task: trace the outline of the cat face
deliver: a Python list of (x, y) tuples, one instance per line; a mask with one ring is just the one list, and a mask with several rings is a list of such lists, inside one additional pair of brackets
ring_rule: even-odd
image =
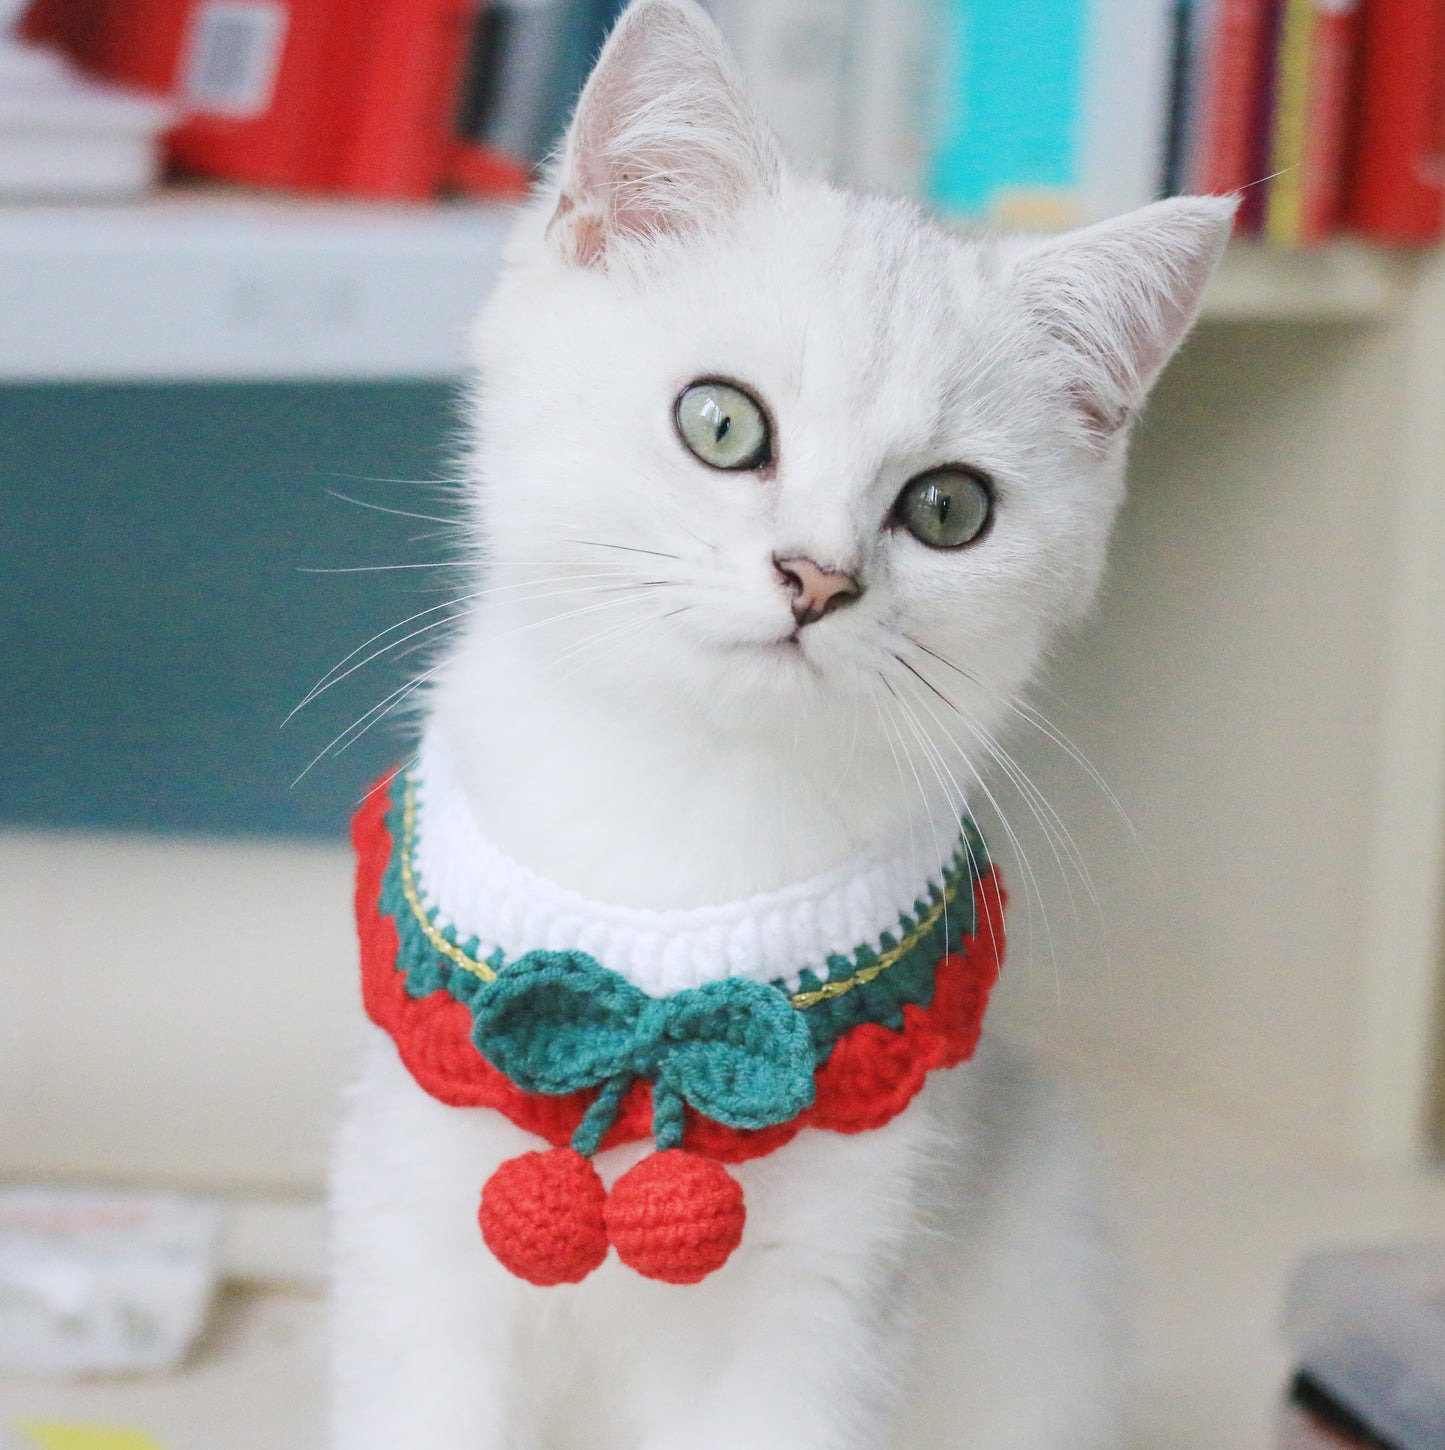
[(513, 240), (505, 276), (477, 331), (477, 542), (488, 558), (489, 627), (512, 631), (584, 684), (692, 707), (733, 730), (788, 731), (859, 717), (862, 704), (903, 688), (956, 733), (991, 730), (1057, 628), (1088, 606), (1119, 497), (1128, 420), (1189, 323), (1229, 225), (1230, 203), (1190, 198), (1059, 239), (964, 241), (898, 201), (861, 198), (786, 173), (709, 21), (686, 0), (640, 0), (625, 14), (585, 92), (556, 179)]

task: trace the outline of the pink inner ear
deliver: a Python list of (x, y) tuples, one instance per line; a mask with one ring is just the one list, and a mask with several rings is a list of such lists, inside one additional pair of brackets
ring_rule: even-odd
[(572, 248), (576, 264), (587, 267), (599, 264), (603, 257), (605, 245), (605, 230), (603, 220), (599, 215), (592, 214), (578, 217), (573, 225)]
[(1106, 405), (1097, 395), (1084, 385), (1076, 384), (1070, 387), (1070, 395), (1075, 406), (1084, 418), (1090, 430), (1102, 440), (1108, 440), (1130, 421), (1132, 411), (1126, 407)]
[(546, 236), (559, 247), (565, 258), (578, 266), (591, 267), (600, 264), (604, 256), (605, 228), (604, 218), (595, 210), (581, 210), (571, 195), (564, 193), (559, 198), (558, 205), (546, 229)]
[(694, 7), (654, 0), (627, 9), (583, 93), (567, 144), (561, 176), (562, 199), (548, 229), (567, 258), (582, 266), (598, 266), (620, 242), (681, 233), (710, 225), (741, 204), (747, 194), (775, 183), (779, 165), (776, 144), (753, 112), (722, 41), (711, 21)]

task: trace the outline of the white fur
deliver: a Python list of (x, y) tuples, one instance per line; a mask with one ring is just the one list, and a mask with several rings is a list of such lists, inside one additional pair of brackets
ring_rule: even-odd
[[(713, 27), (688, 0), (635, 0), (590, 81), (556, 176), (517, 228), (503, 276), (477, 330), (470, 495), (479, 592), (432, 690), (429, 727), (452, 754), (468, 806), (500, 849), (562, 888), (623, 907), (670, 910), (722, 904), (825, 874), (891, 840), (911, 840), (923, 881), (946, 852), (955, 815), (1049, 641), (1090, 603), (1119, 497), (1129, 422), (1187, 327), (1228, 230), (1230, 202), (1181, 198), (1063, 238), (967, 242), (900, 202), (861, 198), (790, 176), (751, 109)], [(474, 1219), (479, 1186), (500, 1161), (537, 1145), (497, 1114), (449, 1109), (425, 1096), (378, 1038), (351, 1101), (336, 1157), (336, 1448), (347, 1450), (854, 1450), (931, 1445), (987, 1450), (1089, 1450), (1116, 1435), (1114, 1306), (1076, 1133), (1046, 1090), (996, 1049), (939, 1078), (888, 1128), (855, 1137), (813, 1131), (738, 1170), (750, 1208), (746, 1240), (722, 1272), (692, 1289), (651, 1284), (611, 1262), (576, 1288), (538, 1290), (507, 1277), (482, 1248)], [(776, 466), (758, 472), (716, 473), (685, 452), (672, 427), (673, 398), (701, 376), (732, 377), (764, 399), (775, 425)], [(904, 482), (940, 463), (970, 464), (995, 480), (997, 516), (987, 537), (957, 552), (933, 552), (886, 521)], [(800, 554), (860, 578), (863, 597), (798, 633), (773, 558)], [(642, 1149), (600, 1155), (609, 1181)]]

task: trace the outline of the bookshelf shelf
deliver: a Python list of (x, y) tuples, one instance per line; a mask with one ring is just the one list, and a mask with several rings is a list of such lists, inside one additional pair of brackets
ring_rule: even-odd
[(326, 203), (180, 192), (128, 207), (43, 206), (0, 209), (0, 381), (151, 381), (449, 377), (465, 362), (465, 334), (495, 272), (511, 212), (498, 206), (416, 207)]
[[(404, 207), (312, 202), (203, 191), (171, 193), (131, 206), (25, 206), (0, 209), (0, 381), (447, 377), (463, 366), (465, 330), (494, 274), (511, 213), (506, 207), (471, 205)], [(1206, 317), (1218, 322), (1352, 322), (1389, 319), (1407, 290), (1409, 263), (1371, 248), (1339, 244), (1315, 253), (1287, 253), (1246, 245), (1233, 249), (1206, 301)]]
[(1232, 246), (1205, 297), (1205, 320), (1220, 322), (1354, 322), (1387, 321), (1395, 316), (1408, 289), (1411, 272), (1410, 257), (1361, 244), (1341, 241), (1317, 250), (1293, 251), (1243, 241)]

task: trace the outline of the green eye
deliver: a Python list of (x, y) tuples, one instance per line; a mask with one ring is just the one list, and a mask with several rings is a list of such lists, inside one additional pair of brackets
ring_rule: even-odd
[(987, 479), (968, 469), (950, 467), (938, 469), (911, 480), (900, 493), (893, 508), (893, 518), (921, 542), (930, 547), (940, 549), (956, 548), (977, 539), (986, 529), (992, 518), (992, 495)]
[(771, 440), (767, 417), (760, 403), (737, 386), (718, 380), (701, 380), (688, 386), (680, 395), (675, 406), (675, 419), (678, 432), (685, 445), (698, 459), (712, 467), (725, 470), (753, 469), (771, 460)]

